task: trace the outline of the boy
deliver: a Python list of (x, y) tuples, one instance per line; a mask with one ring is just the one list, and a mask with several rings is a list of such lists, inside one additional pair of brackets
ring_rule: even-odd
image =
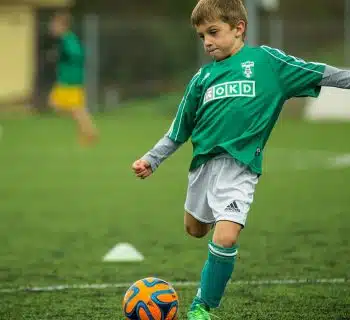
[(56, 53), (57, 63), (57, 78), (56, 83), (50, 94), (49, 101), (50, 106), (59, 111), (69, 112), (74, 120), (77, 122), (80, 142), (83, 144), (89, 144), (95, 141), (97, 137), (97, 131), (85, 106), (84, 79), (84, 55), (82, 46), (77, 36), (70, 30), (71, 24), (71, 17), (68, 12), (62, 11), (55, 14), (50, 23), (50, 30), (53, 36), (58, 38), (58, 49)]
[(144, 179), (153, 173), (161, 163), (191, 137), (193, 146), (193, 158), (191, 163), (186, 201), (184, 222), (186, 231), (192, 236), (199, 238), (203, 237), (214, 227), (213, 239), (208, 244), (208, 258), (204, 265), (201, 275), (200, 286), (188, 313), (188, 320), (210, 320), (209, 309), (218, 307), (234, 268), (239, 234), (244, 227), (257, 182), (262, 170), (262, 153), (269, 136), (275, 124), (284, 103), (289, 98), (306, 96), (317, 97), (322, 86), (331, 86), (350, 89), (350, 72), (317, 63), (309, 63), (286, 54), (279, 50), (264, 46), (252, 48), (244, 44), (247, 22), (247, 14), (241, 0), (200, 0), (192, 12), (191, 21), (203, 43), (205, 51), (213, 58), (213, 62), (202, 67), (194, 76), (188, 85), (175, 118), (167, 134), (154, 147), (139, 160), (135, 161), (132, 167), (137, 177)]

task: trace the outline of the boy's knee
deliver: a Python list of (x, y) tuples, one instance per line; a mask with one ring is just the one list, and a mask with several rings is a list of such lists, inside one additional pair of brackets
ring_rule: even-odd
[(197, 238), (201, 238), (208, 234), (208, 233), (211, 229), (211, 224), (207, 224), (199, 221), (190, 214), (189, 213), (185, 211), (184, 220), (185, 231), (191, 236)]
[(213, 242), (218, 245), (225, 248), (230, 248), (236, 245), (237, 241), (237, 238), (231, 235), (218, 235), (214, 237)]
[(206, 228), (199, 228), (195, 226), (187, 225), (185, 225), (185, 231), (191, 236), (197, 238), (202, 238), (207, 234), (209, 230), (206, 230)]
[(216, 224), (213, 238), (213, 242), (216, 244), (225, 248), (230, 248), (236, 245), (242, 226), (239, 224), (227, 221), (221, 221)]

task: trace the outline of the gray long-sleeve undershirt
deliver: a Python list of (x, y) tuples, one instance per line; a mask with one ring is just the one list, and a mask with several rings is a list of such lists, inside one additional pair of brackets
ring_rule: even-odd
[[(141, 158), (147, 161), (150, 163), (153, 173), (157, 169), (160, 164), (177, 150), (183, 143), (177, 143), (172, 140), (166, 135), (160, 139), (154, 147)], [(343, 70), (327, 65), (322, 79), (319, 84), (320, 86), (337, 87), (337, 88), (350, 89), (350, 70)]]
[(350, 89), (350, 70), (344, 70), (340, 69), (330, 66), (327, 65), (322, 79), (319, 85), (322, 86), (334, 87), (346, 89)]
[(157, 169), (159, 165), (179, 148), (182, 144), (183, 143), (177, 143), (172, 140), (166, 135), (164, 137), (160, 139), (154, 147), (141, 158), (141, 159), (145, 160), (150, 163), (153, 172)]

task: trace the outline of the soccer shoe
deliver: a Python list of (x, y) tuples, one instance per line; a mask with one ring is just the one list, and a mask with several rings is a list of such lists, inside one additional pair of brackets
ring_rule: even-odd
[(189, 311), (187, 314), (187, 319), (190, 320), (211, 320), (210, 315), (208, 311), (204, 309), (204, 307), (198, 304), (198, 305), (195, 306), (194, 310)]

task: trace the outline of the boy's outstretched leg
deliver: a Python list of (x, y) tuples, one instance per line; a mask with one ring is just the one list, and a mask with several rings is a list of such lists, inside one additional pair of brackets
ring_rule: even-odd
[(86, 109), (87, 108), (77, 108), (79, 109), (72, 110), (72, 115), (74, 120), (77, 122), (79, 135), (79, 142), (83, 145), (88, 145), (94, 143), (98, 138), (98, 133), (96, 128), (89, 113)]
[(213, 240), (209, 242), (208, 249), (208, 258), (202, 270), (200, 286), (188, 313), (188, 320), (209, 320), (210, 318), (209, 309), (218, 307), (224, 293), (225, 289), (234, 269), (235, 260), (237, 255), (237, 250), (236, 243), (241, 229), (241, 225), (228, 221), (221, 221), (216, 224)]

